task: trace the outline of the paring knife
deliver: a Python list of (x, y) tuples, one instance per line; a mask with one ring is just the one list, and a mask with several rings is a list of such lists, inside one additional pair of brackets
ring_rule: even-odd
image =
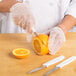
[(32, 70), (27, 73), (30, 74), (37, 71), (41, 70), (41, 69), (49, 67), (49, 66), (58, 62), (64, 59), (64, 56), (60, 56), (56, 58), (54, 58), (54, 59), (47, 62), (43, 64), (42, 65), (42, 66)]
[(45, 45), (45, 42), (41, 40), (38, 36), (38, 34), (35, 29), (36, 28), (32, 27), (33, 34), (38, 37), (41, 42)]
[(73, 56), (71, 57), (57, 65), (56, 66), (55, 68), (49, 71), (42, 76), (47, 76), (56, 70), (63, 67), (68, 64), (75, 60), (76, 60), (76, 56)]

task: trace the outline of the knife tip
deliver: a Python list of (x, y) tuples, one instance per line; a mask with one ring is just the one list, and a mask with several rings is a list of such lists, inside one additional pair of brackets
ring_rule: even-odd
[(31, 72), (27, 72), (27, 74), (31, 74)]
[(42, 75), (45, 76), (47, 76), (47, 74)]

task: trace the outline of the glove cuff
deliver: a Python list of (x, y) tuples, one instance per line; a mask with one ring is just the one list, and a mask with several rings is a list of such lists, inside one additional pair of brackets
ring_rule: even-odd
[(64, 25), (58, 25), (58, 27), (62, 29), (65, 34), (67, 33), (67, 30)]

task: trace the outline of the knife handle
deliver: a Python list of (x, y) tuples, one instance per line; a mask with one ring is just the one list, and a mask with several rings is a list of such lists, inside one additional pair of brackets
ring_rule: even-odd
[(69, 58), (61, 63), (55, 66), (61, 68), (75, 60), (76, 60), (76, 56), (73, 56)]
[(60, 61), (64, 59), (64, 56), (60, 56), (56, 58), (47, 62), (43, 64), (42, 65), (42, 66), (47, 67)]

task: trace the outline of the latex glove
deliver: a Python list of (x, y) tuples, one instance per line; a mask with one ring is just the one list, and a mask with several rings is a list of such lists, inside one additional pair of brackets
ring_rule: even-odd
[(50, 52), (48, 53), (51, 54), (52, 54), (52, 55), (56, 53), (61, 47), (66, 40), (65, 37), (65, 35), (62, 29), (58, 27), (54, 27), (56, 28), (51, 29), (48, 42), (48, 47)]
[(26, 26), (29, 33), (30, 32), (31, 34), (32, 30), (31, 29), (34, 24), (34, 18), (29, 7), (29, 4), (27, 3), (18, 3), (14, 5), (13, 5), (10, 10), (12, 18), (13, 18), (15, 24), (20, 26), (21, 28), (26, 29)]

